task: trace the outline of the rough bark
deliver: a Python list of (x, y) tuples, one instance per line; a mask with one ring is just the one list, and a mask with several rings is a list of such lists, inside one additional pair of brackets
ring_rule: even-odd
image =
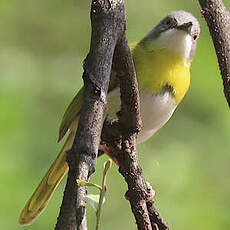
[[(135, 71), (133, 62), (125, 35), (119, 39), (115, 50), (113, 64), (113, 70), (120, 81), (121, 103), (121, 110), (118, 114), (118, 120), (112, 121), (106, 121), (103, 128), (102, 139), (106, 144), (109, 149), (111, 156), (115, 159), (119, 166), (119, 171), (124, 178), (128, 186), (128, 190), (125, 197), (129, 200), (132, 211), (135, 217), (136, 223), (139, 230), (144, 230), (159, 229), (164, 230), (168, 229), (167, 223), (165, 224), (153, 205), (151, 194), (151, 190), (148, 185), (143, 175), (142, 170), (138, 163), (138, 154), (136, 148), (136, 137), (141, 128), (140, 107), (140, 103)], [(148, 209), (147, 203), (151, 204)]]
[(118, 115), (118, 120), (114, 121), (106, 121), (103, 128), (102, 139), (107, 145), (112, 156), (119, 163), (119, 171), (125, 179), (128, 186), (128, 190), (126, 196), (130, 203), (139, 230), (148, 230), (155, 229), (165, 230), (169, 228), (162, 220), (153, 205), (149, 191), (149, 187), (142, 174), (142, 170), (138, 164), (138, 158), (136, 148), (136, 138), (141, 126), (139, 94), (134, 66), (125, 33), (125, 17), (124, 0), (93, 0), (91, 10), (92, 33), (90, 50), (84, 64), (84, 99), (78, 128), (72, 149), (67, 154), (67, 161), (69, 165), (69, 170), (66, 187), (58, 219), (55, 230), (71, 230), (86, 229), (85, 218), (86, 209), (84, 200), (86, 193), (86, 188), (79, 186), (76, 182), (76, 178), (87, 181), (95, 169), (95, 163), (98, 152), (98, 146), (100, 141), (102, 125), (104, 121), (106, 109), (106, 100), (109, 78), (113, 61), (113, 69), (120, 81), (121, 101), (121, 110)]
[(224, 93), (229, 106), (230, 108), (230, 12), (225, 6), (222, 0), (199, 0), (201, 8), (201, 12), (205, 19), (207, 23), (215, 48), (222, 77), (224, 89)]
[(94, 171), (98, 150), (98, 146), (100, 141), (101, 131), (105, 116), (107, 102), (106, 99), (111, 69), (114, 50), (118, 36), (124, 31), (124, 23), (121, 19), (124, 13), (124, 0), (93, 0), (91, 7), (91, 20), (92, 30), (90, 51), (84, 63), (84, 71), (83, 75), (84, 83), (84, 96), (78, 128), (72, 149), (67, 154), (67, 161), (69, 165), (69, 171), (63, 200), (55, 230), (67, 230), (86, 229), (86, 226), (82, 226), (82, 222), (84, 220), (86, 211), (85, 200), (86, 188), (79, 186), (76, 182), (76, 178), (83, 180), (89, 180), (90, 176)]

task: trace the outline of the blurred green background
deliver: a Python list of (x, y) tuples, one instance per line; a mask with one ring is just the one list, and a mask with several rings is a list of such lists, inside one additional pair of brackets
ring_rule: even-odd
[[(38, 1), (24, 0), (0, 0), (0, 9), (0, 117), (0, 228), (10, 230), (26, 229), (30, 230), (53, 229), (58, 214), (63, 192), (64, 182), (59, 187), (48, 207), (40, 217), (32, 226), (20, 227), (17, 222), (20, 211), (56, 155), (62, 144), (56, 143), (59, 124), (66, 107), (81, 86), (82, 62), (88, 51), (90, 38), (90, 22), (89, 17), (90, 1), (76, 0), (42, 0)], [(204, 19), (200, 17), (198, 1), (182, 1), (132, 0), (127, 2), (127, 34), (130, 42), (141, 39), (158, 21), (170, 11), (182, 9), (192, 12), (200, 21), (202, 30), (195, 59), (192, 66), (192, 80), (190, 90), (172, 118), (155, 136), (143, 144), (139, 145), (140, 162), (144, 170), (144, 174), (156, 191), (156, 204), (162, 215), (169, 223), (172, 229), (181, 230), (206, 229), (213, 230), (230, 228), (230, 186), (229, 179), (230, 171), (229, 167), (230, 159), (230, 131), (229, 110), (222, 91), (222, 83), (218, 68), (214, 50)], [(125, 229), (130, 230), (135, 229), (135, 221), (130, 210), (129, 203), (123, 198), (127, 187), (114, 164), (108, 175), (107, 201), (103, 209), (101, 230)], [(107, 157), (101, 157), (98, 161), (96, 174), (92, 178), (92, 182), (100, 183), (103, 164)], [(93, 210), (89, 206), (88, 213), (88, 220), (89, 230), (94, 229), (95, 219)], [(230, 3), (226, 0), (226, 4), (230, 7)]]

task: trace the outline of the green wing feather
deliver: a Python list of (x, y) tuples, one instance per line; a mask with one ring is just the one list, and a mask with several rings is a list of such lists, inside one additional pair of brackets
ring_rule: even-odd
[(73, 99), (67, 108), (62, 119), (62, 121), (59, 130), (59, 135), (58, 142), (63, 138), (71, 125), (74, 119), (79, 116), (82, 104), (83, 98), (83, 88), (81, 88), (79, 92), (77, 94)]
[[(20, 225), (28, 225), (32, 223), (40, 214), (44, 210), (52, 196), (57, 186), (58, 186), (62, 179), (68, 171), (68, 166), (66, 162), (66, 151), (71, 149), (77, 128), (78, 124), (78, 121), (82, 104), (83, 98), (83, 87), (74, 98), (68, 107), (63, 117), (59, 131), (59, 137), (58, 141), (60, 141), (65, 135), (68, 130), (70, 130), (69, 135), (63, 147), (55, 160), (40, 183), (31, 197), (26, 204), (20, 215), (19, 220)], [(109, 87), (109, 91), (113, 90), (118, 85), (118, 81), (113, 73), (111, 74), (111, 78)]]
[[(79, 116), (82, 104), (83, 98), (83, 88), (81, 88), (79, 92), (77, 94), (73, 99), (67, 108), (64, 114), (59, 130), (59, 135), (58, 142), (64, 137), (70, 126), (74, 120), (75, 118)], [(119, 81), (117, 77), (116, 76), (116, 72), (112, 70), (111, 73), (110, 77), (110, 81), (108, 91), (108, 93), (112, 91), (114, 89), (119, 86)], [(130, 48), (132, 55), (135, 48), (138, 44), (138, 42), (134, 42), (130, 44)]]
[[(74, 120), (74, 119), (80, 115), (81, 105), (82, 107), (83, 95), (83, 88), (81, 88), (79, 92), (77, 94), (73, 99), (67, 108), (64, 114), (59, 130), (59, 135), (58, 142), (64, 137), (70, 126)], [(116, 76), (116, 72), (112, 72), (110, 77), (110, 81), (108, 91), (109, 92), (111, 91), (119, 85), (119, 81)]]

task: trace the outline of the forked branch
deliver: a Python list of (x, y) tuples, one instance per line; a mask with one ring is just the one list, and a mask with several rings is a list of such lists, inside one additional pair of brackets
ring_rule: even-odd
[[(63, 201), (55, 230), (70, 230), (87, 229), (86, 225), (84, 221), (86, 212), (85, 203), (86, 187), (80, 187), (76, 182), (76, 179), (88, 181), (91, 174), (94, 172), (100, 138), (109, 148), (112, 157), (116, 159), (119, 165), (119, 171), (124, 177), (128, 186), (128, 190), (126, 196), (129, 201), (136, 220), (137, 226), (139, 230), (165, 230), (169, 227), (163, 222), (155, 208), (152, 201), (151, 190), (143, 177), (142, 170), (138, 164), (138, 158), (136, 148), (136, 138), (141, 126), (139, 96), (137, 83), (134, 66), (125, 33), (125, 15), (124, 0), (93, 0), (91, 10), (92, 33), (90, 51), (84, 63), (84, 99), (78, 128), (72, 149), (67, 153), (67, 161), (69, 165), (69, 171)], [(121, 101), (121, 110), (116, 121), (112, 122), (108, 121), (104, 123), (103, 133), (101, 138), (101, 131), (106, 112), (107, 102), (106, 98), (112, 63), (113, 61), (113, 69), (120, 81)]]

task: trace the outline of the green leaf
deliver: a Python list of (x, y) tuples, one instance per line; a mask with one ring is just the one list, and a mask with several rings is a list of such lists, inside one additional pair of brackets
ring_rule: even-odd
[(100, 190), (102, 190), (102, 187), (99, 185), (92, 183), (82, 180), (76, 179), (76, 182), (82, 186), (94, 187)]
[[(86, 200), (87, 204), (89, 204), (95, 211), (96, 213), (98, 206), (100, 197), (99, 193), (98, 195), (91, 194), (87, 194), (89, 195), (86, 195)], [(105, 197), (103, 200), (103, 204), (105, 201)]]

